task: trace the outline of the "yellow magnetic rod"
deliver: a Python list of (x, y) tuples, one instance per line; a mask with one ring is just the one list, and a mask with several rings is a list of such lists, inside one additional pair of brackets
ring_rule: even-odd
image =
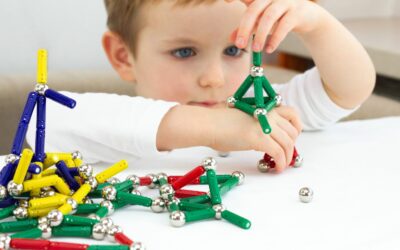
[(47, 51), (44, 49), (39, 49), (38, 52), (37, 71), (37, 83), (42, 84), (46, 84), (47, 82)]

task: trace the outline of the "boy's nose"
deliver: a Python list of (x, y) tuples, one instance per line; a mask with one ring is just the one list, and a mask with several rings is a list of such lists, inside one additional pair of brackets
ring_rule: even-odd
[(210, 87), (215, 88), (221, 87), (223, 86), (225, 81), (224, 72), (222, 66), (222, 65), (213, 63), (215, 64), (210, 64), (208, 68), (207, 66), (199, 79), (199, 85), (204, 88)]

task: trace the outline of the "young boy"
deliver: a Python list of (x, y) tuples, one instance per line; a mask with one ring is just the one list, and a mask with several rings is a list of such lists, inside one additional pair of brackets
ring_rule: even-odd
[[(121, 78), (131, 83), (138, 96), (134, 97), (90, 93), (82, 94), (64, 93), (77, 100), (77, 107), (72, 111), (49, 102), (46, 151), (71, 151), (78, 149), (90, 160), (111, 162), (127, 157), (153, 157), (174, 149), (195, 146), (207, 146), (219, 151), (255, 150), (268, 153), (275, 159), (277, 172), (289, 165), (296, 139), (304, 126), (305, 130), (321, 129), (347, 115), (357, 108), (372, 92), (375, 80), (374, 68), (366, 52), (353, 36), (333, 17), (318, 5), (306, 0), (252, 0), (232, 1), (210, 0), (105, 0), (109, 30), (103, 35), (103, 46), (110, 62)], [(294, 31), (302, 40), (311, 53), (317, 67), (297, 76), (288, 83), (274, 87), (283, 98), (284, 104), (267, 114), (272, 130), (270, 135), (263, 134), (257, 120), (238, 110), (225, 108), (225, 100), (234, 93), (249, 73), (251, 52), (264, 50), (268, 53), (273, 52), (289, 31)], [(34, 140), (34, 128), (28, 131), (28, 141), (31, 145)]]

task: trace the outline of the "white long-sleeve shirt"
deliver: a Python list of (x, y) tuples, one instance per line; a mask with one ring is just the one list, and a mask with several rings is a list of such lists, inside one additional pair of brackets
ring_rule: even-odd
[[(46, 129), (46, 135), (45, 152), (70, 152), (78, 150), (85, 156), (85, 160), (92, 162), (116, 162), (124, 158), (145, 158), (161, 156), (166, 153), (157, 151), (156, 140), (158, 128), (164, 115), (174, 106), (179, 103), (149, 99), (141, 97), (132, 97), (114, 94), (96, 93), (86, 93), (82, 94), (66, 92), (60, 92), (77, 101), (75, 109), (71, 110), (52, 101), (47, 100)], [(329, 97), (325, 91), (317, 69), (313, 68), (305, 73), (297, 75), (286, 84), (272, 84), (273, 88), (283, 97), (283, 103), (295, 108), (299, 112), (304, 130), (313, 130), (322, 129), (334, 123), (354, 111), (356, 109), (348, 110), (337, 106)], [(35, 137), (36, 117), (32, 118), (27, 135), (27, 141), (32, 148), (35, 144)]]

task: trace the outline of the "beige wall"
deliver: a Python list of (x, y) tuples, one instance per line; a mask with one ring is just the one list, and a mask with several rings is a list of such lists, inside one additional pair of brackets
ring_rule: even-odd
[(396, 1), (396, 2), (394, 10), (394, 16), (399, 17), (400, 17), (400, 1)]
[(40, 48), (47, 48), (49, 55), (49, 69), (53, 71), (82, 69), (95, 70), (112, 70), (101, 47), (101, 37), (106, 28), (106, 13), (102, 0), (40, 0), (28, 1), (0, 0), (0, 28), (1, 32), (0, 47), (0, 74), (17, 73), (29, 73), (34, 75), (36, 71), (36, 51)]
[(385, 17), (392, 16), (396, 14), (400, 16), (400, 0), (319, 0), (318, 2), (339, 19), (359, 18), (370, 17)]

